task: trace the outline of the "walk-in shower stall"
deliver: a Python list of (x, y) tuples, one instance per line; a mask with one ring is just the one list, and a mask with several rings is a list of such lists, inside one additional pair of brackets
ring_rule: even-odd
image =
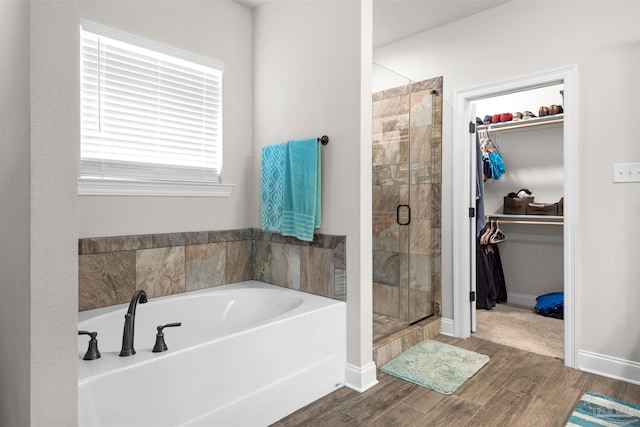
[(442, 77), (415, 82), (374, 63), (373, 72), (372, 190), (373, 194), (373, 286), (374, 342), (386, 336), (434, 314), (439, 314), (441, 295), (441, 213), (441, 140), (442, 118)]

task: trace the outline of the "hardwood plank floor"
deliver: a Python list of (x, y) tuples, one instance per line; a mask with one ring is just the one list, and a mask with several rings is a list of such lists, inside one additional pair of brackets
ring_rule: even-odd
[(378, 384), (362, 394), (344, 387), (307, 406), (275, 423), (272, 427), (319, 426), (335, 427), (346, 426), (388, 427), (439, 426), (509, 426), (519, 427), (540, 426), (547, 427), (564, 426), (573, 409), (585, 391), (601, 393), (617, 399), (640, 405), (640, 386), (611, 379), (565, 367), (560, 360), (472, 337), (464, 340), (439, 335), (436, 340), (488, 355), (491, 361), (450, 395), (444, 395), (385, 374), (378, 371)]

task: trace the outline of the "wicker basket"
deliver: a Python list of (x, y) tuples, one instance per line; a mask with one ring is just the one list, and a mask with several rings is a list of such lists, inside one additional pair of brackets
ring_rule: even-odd
[(552, 203), (548, 204), (544, 203), (529, 203), (526, 208), (527, 215), (550, 215), (554, 216), (558, 215), (558, 203)]
[(564, 214), (564, 208), (563, 210), (564, 202), (564, 198), (562, 197), (558, 203), (558, 214), (559, 216), (563, 216)]
[(533, 202), (535, 198), (531, 197), (517, 198), (504, 197), (503, 206), (503, 214), (520, 215), (525, 215), (527, 212), (527, 205)]

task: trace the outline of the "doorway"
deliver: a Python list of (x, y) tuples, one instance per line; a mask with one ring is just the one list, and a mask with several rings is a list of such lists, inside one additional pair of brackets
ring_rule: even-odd
[(564, 364), (571, 367), (576, 365), (575, 331), (576, 317), (575, 302), (576, 295), (575, 276), (575, 226), (576, 167), (577, 149), (575, 134), (575, 67), (572, 66), (474, 88), (456, 91), (454, 102), (454, 177), (454, 259), (454, 310), (453, 333), (456, 337), (465, 338), (470, 336), (475, 320), (475, 302), (470, 302), (475, 278), (476, 267), (475, 262), (475, 215), (470, 208), (475, 208), (475, 190), (472, 186), (476, 181), (471, 172), (475, 159), (475, 134), (469, 123), (475, 123), (475, 103), (480, 100), (553, 85), (560, 84), (564, 87), (563, 165), (564, 175), (564, 224), (562, 233), (564, 266), (563, 271), (564, 313)]
[[(476, 273), (475, 277), (476, 305), (476, 316), (472, 316), (472, 332), (475, 337), (560, 359), (563, 355), (564, 324), (561, 318), (544, 317), (535, 312), (536, 298), (542, 295), (563, 292), (563, 220), (562, 203), (564, 192), (563, 153), (563, 84), (557, 84), (474, 101), (476, 116), (484, 122), (476, 127), (476, 134), (481, 150), (476, 162), (490, 170), (490, 156), (500, 156), (504, 163), (503, 173), (484, 173), (475, 180), (482, 197), (477, 204), (483, 203), (476, 216)], [(559, 317), (558, 311), (551, 314)]]

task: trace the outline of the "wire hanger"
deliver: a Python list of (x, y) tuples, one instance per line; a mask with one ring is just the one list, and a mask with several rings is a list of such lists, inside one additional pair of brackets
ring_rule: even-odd
[(498, 243), (502, 242), (506, 240), (506, 235), (500, 230), (499, 225), (499, 220), (496, 220), (496, 224), (495, 231), (491, 234), (490, 239), (490, 243)]
[(482, 150), (489, 150), (498, 151), (497, 148), (494, 143), (491, 139), (489, 135), (488, 130), (484, 129), (480, 131), (480, 137), (481, 143), (480, 145)]

